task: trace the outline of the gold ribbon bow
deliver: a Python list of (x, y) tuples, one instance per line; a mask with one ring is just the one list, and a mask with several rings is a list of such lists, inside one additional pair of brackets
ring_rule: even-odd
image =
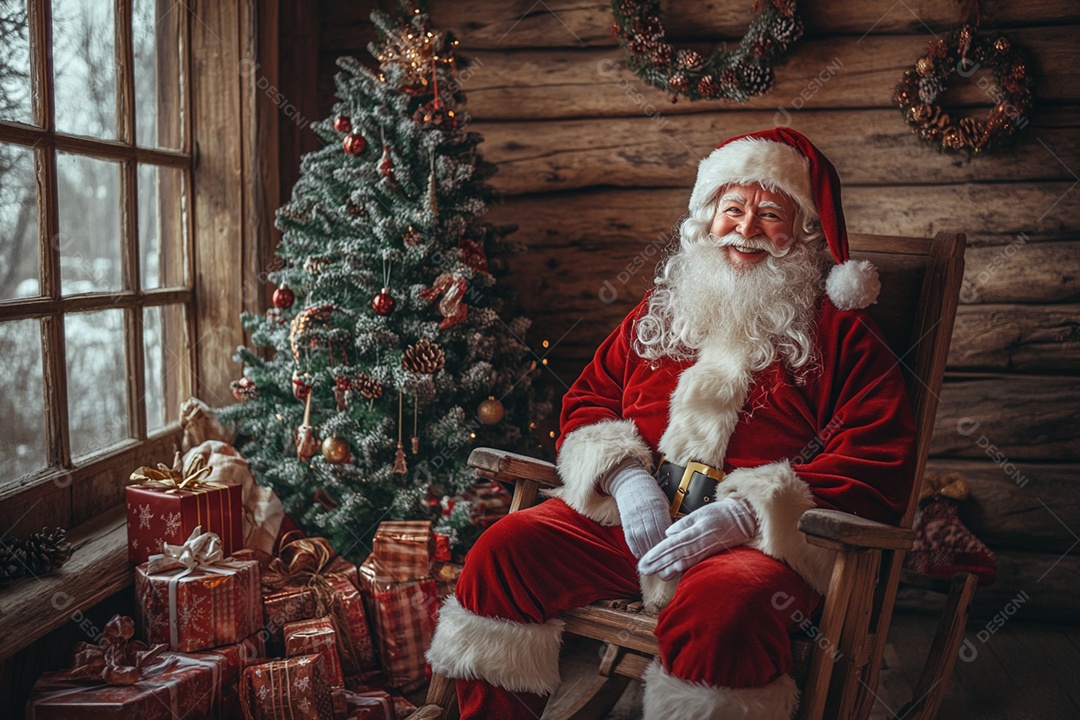
[(274, 590), (297, 581), (306, 581), (313, 576), (318, 576), (334, 557), (335, 552), (327, 539), (318, 537), (289, 540), (295, 530), (283, 536), (278, 555), (270, 563), (263, 577), (263, 585)]
[(132, 685), (144, 679), (145, 669), (168, 647), (164, 643), (148, 647), (145, 643), (130, 640), (134, 634), (134, 623), (131, 617), (116, 615), (106, 625), (99, 645), (81, 642), (76, 645), (74, 663), (72, 668), (62, 673), (62, 678), (71, 680), (87, 678), (98, 679), (112, 685)]
[(211, 474), (212, 468), (206, 466), (203, 455), (195, 454), (185, 468), (182, 463), (181, 454), (177, 452), (174, 459), (174, 463), (172, 469), (160, 462), (156, 467), (142, 466), (131, 474), (130, 481), (150, 486), (154, 489), (163, 489), (168, 492), (189, 491), (210, 488), (225, 488), (220, 484), (207, 482), (206, 478)]

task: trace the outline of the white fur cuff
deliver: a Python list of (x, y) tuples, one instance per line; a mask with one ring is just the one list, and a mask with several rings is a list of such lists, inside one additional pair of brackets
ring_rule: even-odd
[(666, 720), (670, 718), (691, 718), (695, 720), (728, 720), (733, 717), (759, 720), (790, 720), (797, 710), (799, 694), (795, 681), (790, 675), (783, 675), (763, 687), (739, 689), (716, 687), (684, 681), (669, 673), (655, 660), (647, 669), (644, 675), (643, 720)]
[(632, 420), (608, 420), (580, 427), (570, 433), (562, 443), (556, 466), (564, 487), (548, 491), (548, 495), (561, 498), (571, 507), (583, 515), (605, 526), (620, 525), (620, 517), (614, 497), (598, 494), (597, 482), (619, 463), (630, 457), (651, 471), (653, 455)]
[(743, 498), (751, 503), (759, 522), (759, 534), (746, 544), (788, 564), (819, 593), (824, 594), (828, 588), (835, 560), (835, 551), (808, 543), (804, 533), (797, 528), (802, 513), (816, 506), (809, 485), (799, 479), (787, 459), (753, 468), (741, 468), (730, 473), (718, 486), (718, 499), (729, 497)]
[(432, 642), (426, 656), (434, 672), (453, 679), (481, 679), (512, 692), (527, 692), (545, 695), (554, 692), (560, 681), (558, 659), (564, 622), (555, 618), (543, 624), (519, 623), (476, 615), (463, 608), (455, 597), (450, 596), (440, 609), (438, 622)]

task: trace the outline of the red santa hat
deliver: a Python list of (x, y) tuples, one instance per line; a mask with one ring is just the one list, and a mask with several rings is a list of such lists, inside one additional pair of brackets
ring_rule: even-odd
[(721, 144), (700, 163), (696, 182), (690, 200), (691, 213), (696, 214), (715, 199), (717, 191), (726, 185), (758, 183), (770, 190), (784, 192), (819, 223), (836, 265), (830, 272), (826, 284), (826, 294), (840, 310), (862, 309), (876, 302), (880, 287), (877, 270), (870, 261), (850, 259), (841, 199), (840, 181), (833, 165), (804, 135), (787, 128), (775, 128), (732, 138)]

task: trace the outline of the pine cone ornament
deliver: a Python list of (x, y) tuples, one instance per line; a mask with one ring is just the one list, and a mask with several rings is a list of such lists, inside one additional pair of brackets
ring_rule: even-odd
[(745, 66), (742, 72), (743, 78), (743, 85), (746, 93), (750, 96), (762, 95), (771, 89), (774, 82), (774, 75), (773, 71), (770, 67), (756, 66)]
[(39, 576), (58, 569), (71, 557), (72, 549), (66, 538), (66, 532), (62, 527), (50, 531), (45, 527), (40, 532), (34, 533), (24, 540), (14, 540), (0, 544), (0, 584), (26, 575)]
[(781, 16), (786, 17), (790, 17), (794, 15), (796, 8), (796, 4), (795, 0), (773, 0), (773, 4), (777, 9)]
[(782, 43), (789, 44), (794, 42), (802, 36), (804, 28), (800, 19), (795, 17), (778, 17), (773, 22), (770, 28), (771, 35)]
[(377, 399), (382, 396), (383, 388), (379, 382), (366, 373), (361, 372), (351, 386), (356, 390), (364, 397), (370, 399)]
[(923, 122), (920, 133), (924, 139), (935, 141), (940, 140), (951, 122), (949, 115), (943, 111), (941, 107), (937, 105), (931, 105), (929, 114)]
[(720, 93), (720, 86), (712, 75), (706, 75), (699, 80), (697, 88), (700, 95), (705, 98), (717, 97)]
[(684, 49), (678, 51), (676, 57), (676, 61), (680, 68), (692, 71), (698, 70), (704, 66), (705, 59), (701, 54), (693, 50), (688, 50)]
[(919, 98), (923, 103), (934, 104), (945, 88), (941, 79), (937, 77), (924, 77), (919, 82)]
[(975, 118), (966, 117), (960, 119), (958, 123), (958, 132), (960, 140), (964, 146), (973, 149), (980, 149), (983, 142), (984, 130), (982, 124)]
[(443, 368), (445, 361), (445, 357), (443, 351), (438, 345), (422, 338), (414, 345), (409, 346), (404, 353), (402, 360), (403, 368), (409, 372), (417, 374), (432, 374)]
[(681, 73), (676, 73), (669, 78), (668, 83), (669, 90), (676, 93), (685, 93), (689, 86), (687, 76)]
[(727, 69), (721, 73), (719, 80), (720, 89), (722, 94), (726, 97), (733, 96), (739, 84), (739, 79), (737, 73), (731, 69)]

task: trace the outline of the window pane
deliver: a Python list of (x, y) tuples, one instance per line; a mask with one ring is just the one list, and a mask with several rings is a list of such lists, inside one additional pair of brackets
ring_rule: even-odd
[(0, 48), (3, 48), (3, 58), (0, 62), (0, 119), (31, 123), (29, 33), (26, 0), (0, 0)]
[(38, 272), (39, 265), (37, 192), (34, 168), (34, 156), (32, 150), (13, 145), (0, 144), (0, 299), (34, 296), (39, 294)]
[(64, 295), (92, 292), (103, 292), (121, 289), (121, 253), (118, 185), (120, 169), (119, 163), (74, 155), (57, 153), (59, 220), (60, 235), (57, 239), (61, 262), (61, 288)]
[(181, 304), (161, 307), (151, 307), (144, 310), (143, 336), (145, 349), (145, 380), (147, 427), (149, 433), (179, 419), (180, 404), (191, 395), (189, 352), (184, 308)]
[(23, 320), (0, 324), (0, 356), (3, 360), (9, 377), (14, 379), (0, 395), (0, 417), (4, 418), (4, 430), (0, 435), (0, 484), (46, 467), (43, 379), (39, 320)]
[(143, 289), (166, 287), (186, 286), (188, 275), (186, 260), (183, 172), (179, 169), (140, 165), (138, 175), (140, 259)]
[(181, 49), (179, 24), (184, 16), (184, 6), (171, 0), (133, 0), (133, 33), (134, 73), (136, 100), (136, 137), (138, 145), (171, 148), (181, 148), (184, 113), (181, 103), (180, 86)]
[(72, 456), (80, 456), (105, 447), (128, 437), (126, 390), (125, 353), (122, 310), (117, 309), (94, 312), (69, 314), (65, 318), (65, 334), (70, 438)]
[(113, 3), (100, 0), (53, 0), (53, 25), (56, 125), (58, 131), (72, 134), (111, 139), (116, 137), (115, 37)]

